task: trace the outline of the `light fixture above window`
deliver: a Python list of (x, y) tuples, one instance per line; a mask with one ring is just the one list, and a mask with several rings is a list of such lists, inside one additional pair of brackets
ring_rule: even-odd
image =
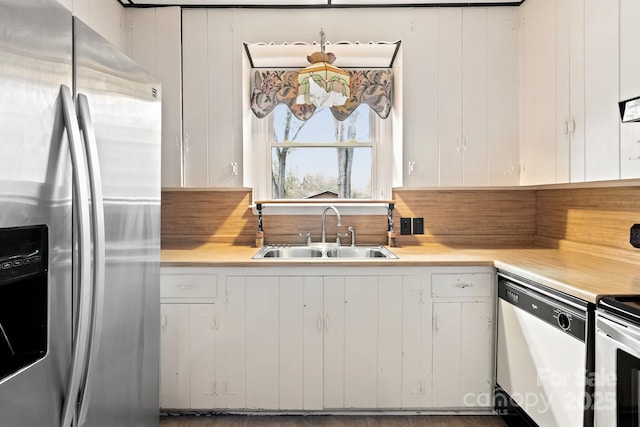
[(333, 65), (336, 57), (333, 53), (325, 53), (325, 47), (326, 43), (324, 30), (320, 30), (321, 41), (320, 46), (322, 51), (313, 53), (307, 57), (310, 65), (298, 72), (298, 95), (296, 101), (299, 104), (312, 104), (318, 107), (328, 107), (345, 105), (350, 95), (350, 74)]

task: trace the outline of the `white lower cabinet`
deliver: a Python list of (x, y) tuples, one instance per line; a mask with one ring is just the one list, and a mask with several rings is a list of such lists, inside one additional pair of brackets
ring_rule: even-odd
[(493, 297), (495, 286), (495, 275), (490, 273), (470, 272), (441, 271), (432, 274), (431, 287), (433, 317), (433, 399), (432, 406), (438, 408), (493, 407), (492, 396), (494, 363), (494, 318), (495, 306)]
[(189, 334), (184, 332), (189, 330), (189, 304), (161, 304), (161, 328), (160, 349), (161, 353), (160, 368), (160, 407), (173, 409), (190, 408), (190, 399), (191, 395), (190, 384), (190, 355)]
[(161, 407), (168, 409), (221, 410), (225, 409), (286, 411), (292, 410), (389, 409), (489, 409), (493, 374), (493, 269), (488, 267), (358, 268), (275, 267), (271, 268), (210, 268), (211, 282), (221, 286), (214, 299), (204, 299), (204, 304), (184, 304), (175, 298), (163, 299)]
[(492, 407), (493, 353), (493, 303), (488, 301), (438, 302), (433, 304), (434, 331), (433, 336), (433, 406), (439, 408)]
[(324, 409), (355, 408), (401, 408), (400, 396), (402, 377), (401, 321), (402, 315), (402, 276), (324, 276)]

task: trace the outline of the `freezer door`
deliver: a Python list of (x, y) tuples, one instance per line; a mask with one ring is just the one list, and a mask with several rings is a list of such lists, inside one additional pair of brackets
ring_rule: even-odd
[(46, 274), (47, 346), (44, 358), (0, 380), (0, 424), (10, 426), (58, 426), (71, 356), (72, 326), (71, 254), (72, 248), (71, 171), (67, 139), (64, 130), (59, 95), (61, 84), (72, 86), (72, 15), (55, 0), (0, 0), (0, 228), (46, 225), (48, 236), (49, 262)]
[(95, 427), (107, 426), (132, 427), (158, 426), (159, 318), (160, 183), (161, 88), (159, 82), (141, 69), (132, 61), (79, 20), (74, 18), (74, 53), (76, 94), (85, 95), (95, 134), (104, 201), (106, 248), (104, 306), (97, 358), (94, 367), (89, 373), (86, 393), (89, 403), (80, 414), (80, 425)]

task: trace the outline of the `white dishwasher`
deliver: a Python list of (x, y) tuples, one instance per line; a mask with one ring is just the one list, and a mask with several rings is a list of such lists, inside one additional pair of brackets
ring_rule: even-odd
[(593, 414), (589, 407), (591, 386), (587, 387), (592, 361), (587, 347), (589, 303), (501, 271), (499, 275), (498, 296), (497, 366), (495, 404), (496, 411), (508, 422), (516, 416), (520, 425), (537, 425), (543, 427), (581, 427), (592, 426)]

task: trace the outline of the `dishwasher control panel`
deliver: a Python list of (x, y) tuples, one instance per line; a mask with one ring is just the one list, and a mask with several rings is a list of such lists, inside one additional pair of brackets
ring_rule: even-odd
[(585, 341), (586, 335), (586, 310), (582, 311), (573, 305), (562, 300), (562, 298), (543, 291), (542, 286), (538, 287), (527, 283), (522, 283), (500, 275), (499, 280), (498, 293), (500, 298), (526, 312), (564, 332), (582, 341)]

